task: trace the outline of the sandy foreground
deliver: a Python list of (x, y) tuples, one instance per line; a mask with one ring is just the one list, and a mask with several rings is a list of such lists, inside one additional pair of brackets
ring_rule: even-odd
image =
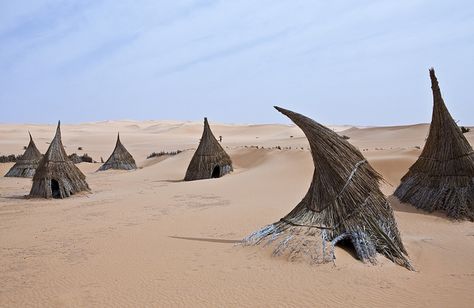
[[(335, 263), (315, 266), (272, 257), (270, 252), (260, 247), (239, 247), (237, 241), (263, 226), (276, 221), (291, 210), (301, 199), (307, 190), (313, 171), (312, 161), (306, 140), (298, 127), (283, 125), (223, 125), (210, 123), (215, 135), (223, 135), (223, 144), (233, 160), (235, 172), (220, 179), (182, 182), (188, 164), (201, 135), (202, 123), (163, 121), (110, 121), (61, 126), (67, 153), (87, 153), (97, 160), (106, 159), (113, 149), (118, 129), (122, 140), (141, 168), (130, 172), (110, 171), (95, 173), (100, 164), (79, 164), (92, 190), (92, 194), (81, 194), (65, 200), (28, 200), (24, 198), (31, 188), (31, 179), (0, 178), (0, 307), (111, 307), (124, 306), (133, 307), (168, 306), (265, 307), (289, 306), (303, 307), (474, 307), (474, 223), (449, 221), (441, 214), (429, 215), (390, 198), (405, 245), (417, 272), (410, 272), (380, 256), (377, 266), (363, 264), (342, 248), (337, 248)], [(391, 195), (402, 176), (416, 159), (427, 135), (428, 125), (370, 128), (333, 127), (351, 137), (350, 142), (357, 146), (388, 182), (382, 186), (385, 194)], [(30, 130), (40, 151), (45, 152), (54, 134), (54, 125), (14, 125), (0, 124), (0, 154), (21, 154), (28, 141), (27, 131)], [(161, 151), (186, 150), (181, 154), (163, 159), (146, 159), (147, 154)], [(4, 175), (13, 164), (0, 164), (0, 174)], [(474, 145), (474, 132), (465, 135)], [(279, 145), (283, 150), (269, 148)]]

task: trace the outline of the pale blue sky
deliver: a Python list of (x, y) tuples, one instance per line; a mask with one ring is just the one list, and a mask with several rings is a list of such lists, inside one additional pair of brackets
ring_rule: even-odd
[(428, 71), (430, 66), (435, 66), (445, 100), (454, 118), (462, 124), (474, 124), (474, 103), (470, 91), (474, 82), (474, 1), (400, 0), (396, 1), (238, 0), (84, 0), (80, 1), (38, 0), (0, 0), (0, 122), (52, 123), (59, 119), (65, 122), (84, 122), (113, 119), (159, 119), (200, 120), (207, 115), (213, 122), (250, 123), (289, 122), (271, 107), (279, 105), (305, 114), (325, 124), (387, 125), (430, 122), (432, 102)]

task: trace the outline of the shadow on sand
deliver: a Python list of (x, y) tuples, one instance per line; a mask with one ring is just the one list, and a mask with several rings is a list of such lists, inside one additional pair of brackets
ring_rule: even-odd
[(215, 243), (235, 244), (241, 243), (241, 240), (233, 240), (223, 239), (207, 238), (187, 237), (173, 236), (169, 236), (170, 238), (183, 240), (196, 241), (208, 242)]
[(409, 204), (403, 203), (400, 202), (396, 196), (392, 195), (390, 195), (387, 199), (389, 203), (395, 212), (401, 212), (415, 214), (423, 215), (428, 216), (432, 216), (445, 219), (449, 221), (454, 221), (448, 217), (444, 213), (437, 211), (433, 212), (429, 212), (418, 209), (415, 207)]

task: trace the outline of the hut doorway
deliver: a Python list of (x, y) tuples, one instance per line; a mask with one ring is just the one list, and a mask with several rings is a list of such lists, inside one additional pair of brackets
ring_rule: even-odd
[(60, 190), (58, 181), (54, 179), (51, 180), (51, 185), (52, 197), (55, 198), (60, 198)]
[(353, 243), (350, 236), (347, 236), (343, 238), (335, 243), (335, 247), (336, 246), (340, 248), (352, 256), (353, 258), (358, 259), (359, 259), (357, 252)]
[(215, 178), (219, 178), (220, 176), (220, 168), (218, 164), (217, 166), (215, 166), (212, 172), (212, 176), (210, 177)]

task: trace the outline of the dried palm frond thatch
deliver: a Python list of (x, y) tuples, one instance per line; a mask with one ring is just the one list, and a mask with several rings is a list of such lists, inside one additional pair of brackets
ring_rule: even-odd
[(204, 130), (198, 147), (192, 158), (185, 175), (185, 181), (190, 181), (203, 179), (216, 178), (220, 177), (232, 171), (233, 171), (232, 162), (228, 154), (224, 150), (213, 134), (208, 123), (207, 118), (204, 118)]
[(430, 75), (434, 102), (432, 120), (427, 141), (419, 158), (410, 168), (407, 174), (401, 179), (401, 183), (394, 194), (400, 201), (411, 204), (417, 208), (430, 212), (437, 211), (443, 211), (450, 217), (456, 219), (465, 219), (474, 220), (474, 151), (460, 129), (451, 116), (443, 100), (434, 69), (430, 69)]
[(42, 157), (42, 155), (36, 146), (34, 142), (30, 133), (29, 134), (30, 140), (28, 145), (24, 153), (21, 157), (15, 164), (8, 172), (4, 177), (33, 177), (36, 169)]
[(65, 198), (82, 191), (89, 191), (89, 187), (85, 180), (85, 176), (74, 164), (68, 157), (64, 149), (61, 138), (60, 122), (58, 122), (56, 133), (47, 151), (41, 160), (33, 178), (33, 183), (29, 197), (54, 198)]
[(97, 171), (102, 171), (110, 169), (127, 170), (133, 170), (137, 169), (137, 167), (134, 159), (132, 156), (123, 145), (120, 140), (119, 132), (118, 134), (115, 147), (112, 153), (108, 159)]
[(274, 249), (273, 255), (285, 255), (291, 260), (305, 260), (311, 263), (325, 263), (335, 260), (334, 249), (335, 245), (343, 241), (351, 242), (359, 259), (365, 262), (376, 263), (376, 254), (380, 253), (400, 265), (412, 270), (399, 233), (392, 209), (379, 187), (380, 176), (357, 149), (333, 131), (305, 116), (279, 107), (274, 107), (289, 118), (301, 128), (309, 141), (315, 169), (309, 191), (299, 204), (287, 215), (277, 222), (267, 226), (243, 239), (243, 245), (272, 245)]

